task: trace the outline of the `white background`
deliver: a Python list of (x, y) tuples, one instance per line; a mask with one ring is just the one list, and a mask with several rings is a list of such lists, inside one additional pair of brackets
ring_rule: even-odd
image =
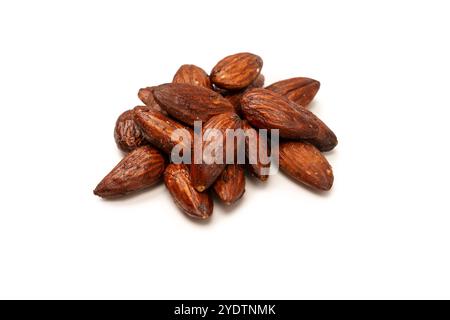
[[(0, 5), (0, 97), (2, 142), (0, 188), (0, 298), (256, 298), (450, 298), (449, 133), (450, 88), (449, 10), (447, 1), (204, 1), (2, 1)], [(230, 210), (217, 203), (210, 223), (200, 224), (187, 219), (175, 206), (163, 185), (123, 200), (105, 201), (91, 194), (96, 184), (121, 158), (111, 134), (118, 114), (139, 104), (137, 89), (169, 81), (182, 63), (194, 63), (209, 71), (223, 56), (242, 51), (258, 53), (264, 60), (263, 72), (267, 84), (296, 75), (320, 79), (322, 86), (311, 108), (338, 134), (339, 146), (327, 156), (335, 171), (335, 186), (327, 195), (314, 194), (279, 174), (263, 184), (248, 180), (244, 199)]]

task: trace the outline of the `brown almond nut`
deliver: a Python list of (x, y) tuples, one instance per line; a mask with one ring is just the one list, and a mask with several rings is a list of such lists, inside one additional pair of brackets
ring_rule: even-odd
[(205, 122), (215, 115), (234, 111), (234, 109), (230, 102), (224, 98), (218, 93), (206, 88), (186, 84), (176, 83), (174, 84), (164, 84), (159, 86), (154, 89), (154, 96), (159, 105), (171, 116), (180, 121), (192, 126), (194, 125), (194, 121), (199, 120)]
[(167, 114), (158, 104), (154, 98), (153, 93), (153, 91), (155, 87), (147, 87), (145, 88), (141, 88), (138, 93), (138, 96), (141, 101), (148, 107), (152, 109), (160, 112), (164, 114), (164, 115), (168, 115)]
[[(264, 159), (269, 156), (268, 151), (267, 141), (260, 140), (258, 132), (244, 119), (242, 122), (242, 128), (245, 134), (245, 149), (248, 166), (247, 167), (251, 174), (257, 178), (262, 181), (266, 181), (270, 176), (266, 173), (270, 167), (270, 158)], [(250, 144), (254, 141), (253, 145)], [(261, 161), (266, 160), (268, 161)]]
[[(321, 152), (325, 152), (330, 151), (336, 147), (338, 143), (337, 137), (333, 131), (319, 118), (315, 115), (315, 121), (318, 127), (317, 135), (313, 138), (307, 139), (305, 140), (316, 146)], [(297, 108), (301, 111), (306, 109), (301, 105), (297, 103)], [(307, 79), (309, 78), (294, 78), (297, 79)], [(309, 79), (309, 80), (315, 81), (316, 80)]]
[[(214, 116), (204, 124), (202, 134), (202, 150), (203, 155), (201, 163), (194, 163), (196, 159), (195, 158), (190, 168), (191, 172), (191, 179), (194, 186), (197, 190), (201, 192), (210, 187), (223, 171), (226, 165), (227, 156), (231, 152), (234, 160), (236, 151), (238, 147), (236, 141), (233, 146), (231, 146), (226, 144), (226, 133), (227, 129), (235, 130), (241, 127), (241, 120), (237, 114), (230, 112)], [(217, 154), (218, 148), (221, 148), (222, 154), (222, 158), (217, 161), (214, 161), (215, 157), (219, 158), (221, 154)], [(215, 135), (217, 129), (222, 134), (219, 136)], [(198, 137), (199, 141), (201, 137)]]
[(245, 174), (244, 170), (242, 166), (238, 164), (228, 164), (222, 173), (216, 181), (213, 186), (213, 188), (219, 199), (227, 205), (231, 205), (241, 198), (245, 191)]
[[(188, 128), (158, 112), (153, 110), (136, 109), (134, 112), (134, 120), (142, 132), (147, 141), (169, 155), (171, 154), (173, 148), (180, 143), (183, 150), (191, 150), (193, 139), (193, 133), (192, 129)], [(176, 129), (180, 129), (180, 133), (185, 133), (190, 136), (183, 139), (181, 135), (179, 140), (173, 135)]]
[(165, 184), (176, 204), (186, 215), (192, 218), (204, 220), (210, 217), (213, 211), (213, 203), (211, 195), (207, 192), (201, 193), (194, 188), (190, 179), (190, 175), (187, 167), (183, 164), (169, 164), (164, 173), (164, 178)]
[(270, 85), (266, 89), (276, 92), (286, 97), (290, 100), (304, 107), (308, 106), (315, 96), (320, 88), (320, 82), (316, 80), (308, 78), (302, 77), (293, 78), (279, 81)]
[(122, 150), (126, 152), (132, 151), (138, 147), (143, 145), (148, 144), (143, 135), (140, 129), (134, 121), (133, 118), (133, 110), (127, 110), (120, 115), (117, 120), (114, 131), (114, 136), (117, 146)]
[(232, 104), (235, 109), (235, 113), (240, 114), (240, 105), (241, 99), (245, 92), (250, 89), (257, 88), (261, 88), (264, 86), (264, 82), (265, 80), (264, 75), (260, 74), (257, 78), (251, 85), (246, 88), (242, 90), (236, 91), (226, 91), (222, 90), (222, 95)]
[(94, 191), (94, 194), (104, 198), (111, 198), (120, 196), (152, 186), (159, 181), (164, 171), (165, 164), (164, 159), (158, 150), (150, 146), (142, 146), (128, 153), (97, 186)]
[(204, 87), (210, 89), (212, 89), (211, 83), (208, 74), (201, 68), (194, 65), (186, 64), (180, 67), (176, 73), (173, 79), (172, 83), (182, 83), (194, 85)]
[(276, 93), (266, 89), (257, 88), (252, 89), (245, 93), (241, 100), (241, 111), (245, 119), (253, 126), (257, 128), (272, 129), (279, 129), (279, 135), (284, 138), (301, 139), (313, 138), (317, 136), (318, 130), (317, 117), (309, 111), (303, 108), (298, 107), (298, 105), (284, 97)]
[(319, 127), (318, 133), (316, 137), (309, 139), (305, 140), (309, 142), (318, 148), (321, 152), (325, 152), (330, 151), (336, 147), (338, 143), (338, 142), (337, 138), (335, 134), (323, 121), (318, 118), (317, 119), (318, 129)]
[(279, 143), (279, 165), (281, 170), (296, 181), (313, 188), (326, 191), (331, 189), (334, 180), (331, 166), (326, 159), (314, 145), (305, 142), (293, 141)]
[(218, 62), (211, 72), (210, 76), (211, 82), (215, 84), (218, 87), (223, 89), (234, 90), (246, 88), (253, 82), (254, 82), (260, 73), (263, 65), (262, 59), (257, 55), (249, 53), (240, 53), (228, 56)]

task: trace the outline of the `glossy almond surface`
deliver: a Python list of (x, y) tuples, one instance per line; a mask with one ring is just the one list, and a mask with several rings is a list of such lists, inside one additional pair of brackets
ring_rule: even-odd
[(332, 169), (329, 163), (316, 147), (308, 143), (296, 141), (296, 142), (291, 141), (289, 142), (281, 142), (279, 149), (279, 165), (281, 170), (286, 174), (295, 180), (312, 188), (325, 191), (331, 189), (334, 179)]
[(210, 76), (211, 82), (215, 84), (218, 88), (235, 90), (247, 87), (256, 80), (261, 71), (263, 64), (262, 59), (257, 55), (250, 53), (240, 53), (228, 56), (218, 62), (211, 72)]
[[(184, 150), (190, 150), (193, 140), (193, 134), (192, 129), (188, 128), (156, 111), (152, 110), (147, 110), (139, 109), (134, 111), (134, 120), (145, 137), (147, 141), (167, 154), (170, 155), (174, 147), (180, 143), (184, 146)], [(186, 135), (186, 140), (182, 139), (175, 139), (174, 132), (179, 129), (180, 130), (185, 130)], [(187, 140), (188, 136), (191, 141)]]
[(253, 126), (257, 128), (272, 129), (279, 129), (279, 133), (281, 137), (296, 139), (301, 139), (314, 138), (318, 133), (317, 117), (309, 111), (303, 108), (299, 108), (298, 105), (286, 98), (276, 93), (266, 89), (256, 88), (245, 93), (241, 100), (241, 111), (245, 119)]
[(164, 182), (174, 201), (179, 208), (187, 215), (192, 218), (204, 220), (209, 218), (212, 214), (213, 210), (213, 202), (210, 194), (206, 192), (202, 193), (198, 192), (192, 185), (189, 172), (186, 166), (182, 164), (169, 164), (164, 173)]
[(199, 120), (205, 122), (215, 115), (227, 112), (233, 112), (234, 109), (230, 102), (224, 98), (218, 93), (212, 90), (198, 86), (178, 83), (166, 84), (156, 87), (153, 94), (158, 103), (170, 116), (191, 126), (194, 126), (194, 121)]
[(219, 199), (226, 204), (230, 205), (234, 203), (241, 198), (245, 191), (245, 173), (242, 165), (236, 164), (228, 164), (222, 173), (216, 181), (213, 186), (213, 188)]
[(114, 136), (117, 146), (123, 151), (128, 152), (133, 150), (143, 145), (148, 144), (144, 137), (140, 129), (134, 121), (133, 116), (133, 110), (127, 110), (119, 116), (116, 122), (114, 130)]
[(197, 66), (190, 64), (185, 64), (180, 67), (175, 74), (172, 83), (182, 83), (194, 85), (204, 87), (210, 89), (212, 89), (211, 83), (208, 74), (201, 68)]
[[(227, 153), (232, 153), (231, 155), (234, 159), (237, 146), (236, 144), (232, 147), (226, 145), (226, 130), (229, 129), (235, 130), (236, 129), (241, 128), (241, 119), (236, 114), (231, 112), (215, 116), (205, 123), (202, 134), (203, 138), (202, 144), (203, 156), (201, 163), (193, 163), (190, 168), (191, 172), (192, 183), (197, 190), (201, 192), (210, 187), (223, 171), (226, 165), (226, 161)], [(222, 158), (218, 161), (213, 161), (215, 158), (209, 159), (205, 158), (210, 154), (206, 150), (217, 150), (222, 149)], [(215, 135), (215, 131), (209, 129), (215, 129), (221, 134), (217, 136)], [(222, 163), (216, 163), (220, 161)]]
[(320, 88), (320, 82), (316, 80), (308, 78), (302, 77), (296, 77), (276, 82), (265, 88), (267, 89), (276, 92), (286, 97), (290, 100), (306, 108), (314, 98)]
[(121, 196), (131, 192), (140, 190), (151, 186), (158, 182), (164, 171), (165, 164), (164, 159), (160, 152), (151, 146), (142, 146), (128, 153), (97, 186), (93, 193), (104, 198), (109, 198)]

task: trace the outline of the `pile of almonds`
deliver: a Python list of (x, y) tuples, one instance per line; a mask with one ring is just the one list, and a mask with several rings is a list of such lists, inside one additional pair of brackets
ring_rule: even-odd
[[(94, 194), (104, 198), (113, 198), (150, 187), (160, 181), (163, 175), (165, 184), (178, 207), (189, 217), (200, 219), (208, 219), (213, 211), (212, 189), (223, 203), (230, 205), (240, 199), (245, 191), (245, 170), (261, 181), (266, 181), (268, 164), (257, 161), (250, 164), (209, 164), (205, 163), (177, 164), (171, 162), (170, 155), (173, 148), (180, 143), (191, 149), (193, 144), (184, 139), (174, 139), (172, 133), (178, 129), (186, 129), (192, 138), (194, 121), (202, 121), (203, 132), (208, 129), (217, 129), (224, 133), (227, 129), (242, 129), (246, 133), (256, 133), (256, 129), (278, 129), (280, 138), (279, 151), (279, 167), (285, 174), (302, 184), (314, 189), (329, 191), (333, 183), (333, 173), (330, 165), (321, 152), (331, 151), (337, 144), (337, 137), (317, 116), (307, 109), (320, 87), (320, 82), (309, 78), (299, 77), (276, 82), (264, 88), (264, 77), (261, 73), (263, 62), (259, 56), (249, 53), (239, 53), (227, 57), (218, 62), (209, 75), (202, 69), (194, 65), (184, 65), (179, 68), (171, 83), (140, 89), (138, 95), (146, 106), (138, 106), (121, 114), (117, 120), (114, 135), (118, 147), (127, 154), (95, 188)], [(259, 140), (260, 151), (268, 151)], [(213, 142), (204, 139), (203, 148)], [(245, 140), (245, 149), (248, 157), (248, 140)]]

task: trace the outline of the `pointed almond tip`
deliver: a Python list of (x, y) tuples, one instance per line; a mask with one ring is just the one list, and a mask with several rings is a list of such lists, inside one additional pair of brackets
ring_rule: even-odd
[(97, 196), (102, 197), (102, 191), (99, 187), (98, 185), (93, 191), (93, 194)]

